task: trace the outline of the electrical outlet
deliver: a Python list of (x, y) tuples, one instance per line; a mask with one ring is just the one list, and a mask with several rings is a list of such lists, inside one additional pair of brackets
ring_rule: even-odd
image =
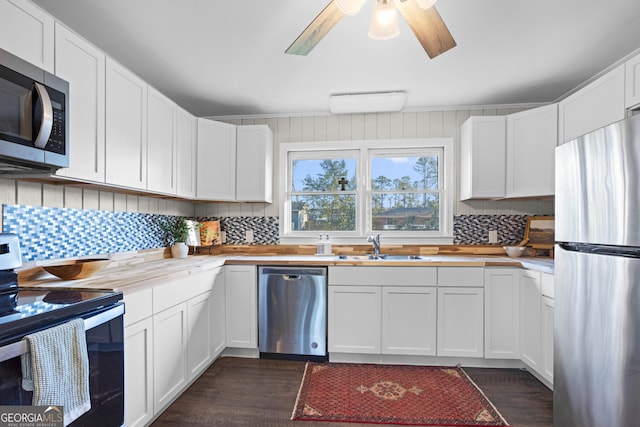
[(497, 230), (489, 230), (488, 233), (488, 243), (490, 244), (495, 243), (493, 244), (498, 243), (498, 237)]
[(223, 230), (221, 230), (220, 233), (220, 240), (221, 244), (222, 244), (226, 243), (227, 239), (226, 238), (226, 232)]
[(245, 241), (248, 243), (252, 243), (254, 240), (254, 234), (253, 230), (246, 230), (245, 235)]

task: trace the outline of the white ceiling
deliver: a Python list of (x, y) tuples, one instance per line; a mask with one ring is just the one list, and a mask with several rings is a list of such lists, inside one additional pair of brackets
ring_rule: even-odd
[(430, 60), (405, 22), (400, 17), (400, 37), (385, 41), (373, 41), (366, 36), (374, 0), (369, 0), (358, 15), (344, 17), (307, 57), (288, 55), (283, 52), (330, 0), (33, 0), (39, 5), (195, 115), (202, 116), (236, 116), (327, 112), (329, 94), (387, 91), (407, 91), (406, 109), (424, 109), (440, 107), (552, 102), (607, 67), (640, 47), (640, 0), (439, 0), (437, 8), (459, 46)]

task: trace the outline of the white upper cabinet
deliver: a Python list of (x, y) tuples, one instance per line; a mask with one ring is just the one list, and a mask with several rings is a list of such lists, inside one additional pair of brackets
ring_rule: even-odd
[(147, 148), (147, 83), (107, 56), (106, 65), (106, 166), (105, 176), (107, 183), (122, 186), (146, 190)]
[(640, 107), (640, 54), (628, 60), (625, 64), (625, 74), (626, 78), (625, 91), (625, 108), (634, 109)]
[(273, 133), (268, 125), (247, 125), (237, 127), (237, 148), (236, 157), (237, 161), (236, 178), (236, 201), (264, 202), (272, 203), (273, 190), (272, 170), (273, 160)]
[(558, 114), (557, 103), (546, 106), (524, 111), (507, 116), (507, 155), (506, 198), (554, 196), (555, 191), (555, 149), (557, 144)]
[(47, 71), (54, 73), (54, 18), (26, 0), (0, 0), (0, 48), (5, 50)]
[(204, 200), (231, 201), (271, 202), (273, 189), (272, 179), (273, 149), (273, 135), (271, 129), (266, 125), (256, 125), (240, 126), (198, 118), (196, 198)]
[(625, 118), (626, 114), (625, 105), (625, 65), (622, 64), (565, 99), (559, 102), (559, 143), (567, 142), (577, 137)]
[(149, 86), (147, 101), (147, 189), (155, 193), (176, 194), (176, 113), (177, 105), (172, 101), (153, 88)]
[(176, 111), (176, 145), (177, 149), (176, 160), (176, 190), (178, 196), (191, 199), (195, 198), (196, 194), (196, 139), (197, 127), (196, 118), (182, 108), (178, 107)]
[(198, 199), (225, 201), (234, 201), (236, 193), (236, 125), (224, 123), (206, 119), (198, 119), (197, 154), (197, 181), (196, 190)]
[(505, 194), (505, 167), (506, 163), (505, 150), (506, 143), (505, 116), (474, 116), (465, 121), (461, 128), (461, 143), (460, 200), (502, 198)]
[(101, 51), (64, 27), (56, 23), (55, 28), (55, 43), (56, 47), (55, 66), (55, 74), (70, 83), (70, 99), (69, 103), (72, 107), (69, 111), (69, 168), (59, 169), (55, 174), (66, 177), (98, 182), (103, 182), (105, 178), (105, 54)]

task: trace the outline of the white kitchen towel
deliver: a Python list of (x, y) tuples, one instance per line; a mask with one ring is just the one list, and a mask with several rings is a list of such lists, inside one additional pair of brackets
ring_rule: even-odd
[(89, 385), (89, 365), (84, 323), (83, 319), (75, 319), (64, 324), (25, 336), (29, 352), (21, 356), (21, 360), (23, 379), (22, 385), (25, 390), (33, 392), (32, 405), (64, 405), (64, 426), (68, 425), (91, 408)]

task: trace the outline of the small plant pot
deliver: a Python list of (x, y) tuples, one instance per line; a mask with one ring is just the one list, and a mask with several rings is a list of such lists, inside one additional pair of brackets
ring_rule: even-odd
[(176, 242), (171, 248), (171, 253), (173, 258), (187, 258), (189, 249), (185, 242)]

